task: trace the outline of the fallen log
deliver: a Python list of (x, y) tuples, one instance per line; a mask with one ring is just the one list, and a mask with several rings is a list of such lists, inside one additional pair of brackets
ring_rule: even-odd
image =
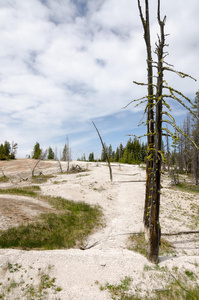
[(160, 235), (169, 236), (184, 235), (189, 234), (195, 234), (199, 233), (199, 231), (181, 231), (183, 232), (171, 233), (163, 233)]
[[(161, 236), (175, 236), (179, 235), (194, 234), (199, 234), (199, 231), (181, 231), (183, 232), (171, 233), (161, 233)], [(130, 233), (126, 232), (128, 233), (122, 233), (114, 235), (114, 236), (121, 235), (142, 235), (145, 233), (143, 232), (128, 232)]]

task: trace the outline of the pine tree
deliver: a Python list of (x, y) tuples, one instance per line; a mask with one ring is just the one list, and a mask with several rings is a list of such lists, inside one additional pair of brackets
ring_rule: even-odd
[[(108, 154), (108, 148), (104, 142), (104, 147), (102, 149), (101, 157), (101, 161), (104, 162), (106, 161), (106, 154), (107, 152)], [(104, 152), (106, 151), (106, 153)]]
[(62, 156), (61, 160), (63, 161), (67, 161), (68, 153), (69, 149), (68, 149), (66, 144), (65, 144), (63, 149)]
[(5, 141), (4, 144), (4, 152), (7, 159), (9, 158), (11, 149), (10, 143), (7, 141)]
[(93, 152), (89, 154), (89, 158), (87, 159), (91, 162), (94, 161), (94, 153)]
[(42, 154), (42, 148), (41, 150), (40, 145), (37, 141), (33, 149), (33, 151), (32, 158), (35, 159), (40, 159)]
[(117, 147), (114, 157), (114, 161), (117, 162), (119, 162), (120, 157), (119, 154), (119, 148)]
[(51, 147), (49, 147), (48, 150), (48, 154), (47, 159), (54, 159), (55, 157), (55, 155)]
[(4, 149), (4, 145), (2, 143), (0, 146), (0, 160), (5, 160), (6, 158)]
[(112, 145), (110, 144), (108, 148), (108, 155), (110, 160), (112, 157), (112, 151), (113, 153), (112, 149)]

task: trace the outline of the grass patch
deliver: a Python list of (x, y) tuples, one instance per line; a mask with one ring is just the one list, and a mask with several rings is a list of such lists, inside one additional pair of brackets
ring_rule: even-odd
[(37, 183), (43, 183), (47, 182), (47, 180), (54, 177), (52, 174), (44, 175), (43, 174), (41, 175), (33, 176), (32, 178), (32, 182)]
[(0, 177), (0, 183), (4, 183), (9, 181), (9, 178), (5, 176), (1, 176), (3, 177)]
[(173, 276), (173, 280), (166, 286), (166, 288), (159, 291), (156, 291), (156, 295), (155, 297), (149, 299), (160, 300), (158, 299), (165, 300), (176, 300), (180, 299), (187, 300), (198, 300), (199, 298), (199, 285), (197, 284), (193, 286), (192, 284), (188, 283), (186, 278), (181, 274), (178, 274), (177, 278)]
[(42, 214), (34, 224), (22, 225), (18, 227), (9, 229), (0, 233), (0, 248), (11, 248), (34, 249), (50, 249), (71, 248), (81, 244), (86, 236), (91, 233), (91, 232), (95, 226), (99, 226), (102, 214), (101, 209), (97, 206), (93, 207), (82, 202), (75, 202), (66, 200), (59, 197), (56, 198), (52, 197), (40, 197), (50, 203), (53, 207), (57, 209), (58, 213)]
[(42, 189), (38, 186), (34, 186), (35, 185), (31, 186), (27, 186), (22, 188), (14, 188), (4, 189), (0, 189), (0, 194), (7, 194), (14, 195), (29, 196), (33, 197), (38, 195), (38, 192)]
[[(36, 284), (33, 280), (33, 277), (31, 277), (32, 283), (28, 279), (28, 275), (26, 275), (32, 271), (20, 266), (21, 276), (15, 276), (15, 274), (12, 274), (12, 280), (10, 277), (9, 273), (13, 273), (15, 266), (19, 267), (17, 263), (13, 265), (9, 262), (9, 267), (8, 271), (10, 272), (6, 274), (7, 280), (4, 284), (0, 283), (0, 299), (26, 299), (31, 300), (42, 299), (61, 299), (55, 296), (63, 289), (61, 287), (56, 285), (56, 278), (50, 276), (50, 269), (43, 271), (40, 269), (38, 269), (38, 273), (36, 276)], [(55, 295), (52, 298), (51, 294)], [(30, 269), (34, 269), (32, 266)], [(20, 298), (19, 296), (20, 293)]]
[(91, 175), (89, 174), (80, 174), (75, 177), (83, 177)]
[(173, 244), (164, 239), (161, 239), (161, 244), (159, 249), (159, 253), (161, 256), (166, 255), (170, 255), (170, 254), (172, 255), (176, 253), (175, 250), (174, 246), (172, 245)]
[(100, 289), (101, 291), (106, 290), (110, 293), (112, 299), (131, 300), (138, 300), (142, 299), (137, 296), (133, 295), (129, 295), (128, 293), (130, 289), (131, 282), (133, 281), (131, 277), (125, 276), (125, 277), (121, 282), (119, 285), (112, 285), (108, 283), (104, 286), (100, 286)]
[[(138, 233), (140, 234), (131, 235), (129, 239), (130, 240), (130, 244), (129, 249), (130, 250), (137, 252), (138, 252), (146, 257), (147, 256), (148, 248), (148, 244), (145, 239), (145, 237), (143, 233)], [(162, 255), (175, 254), (175, 252), (174, 248), (171, 243), (170, 243), (164, 239), (161, 239), (161, 244), (159, 248), (159, 255)]]
[(67, 182), (67, 180), (64, 180), (60, 181), (53, 181), (52, 183), (56, 185), (57, 184), (62, 184)]
[(146, 241), (143, 233), (138, 233), (140, 234), (131, 235), (129, 239), (130, 243), (129, 250), (131, 250), (139, 253), (145, 256), (146, 258), (147, 254), (148, 244)]
[[(199, 286), (197, 282), (196, 283), (197, 278), (195, 274), (189, 271), (186, 271), (185, 274), (181, 273), (176, 274), (175, 273), (176, 277), (171, 274), (172, 273), (168, 274), (169, 270), (164, 267), (162, 268), (158, 267), (149, 267), (143, 271), (148, 271), (152, 272), (155, 271), (159, 271), (158, 274), (151, 273), (150, 277), (151, 279), (151, 285), (149, 289), (145, 289), (139, 288), (137, 283), (132, 289), (136, 290), (133, 294), (131, 291), (131, 283), (133, 280), (129, 277), (126, 276), (119, 285), (115, 285), (108, 283), (104, 286), (100, 286), (100, 291), (108, 291), (110, 295), (112, 300), (139, 300), (143, 299), (148, 300), (177, 300), (181, 299), (186, 300), (199, 300)], [(157, 289), (156, 281), (157, 277), (161, 277), (166, 284), (167, 282), (166, 286), (161, 284)], [(194, 277), (195, 283), (188, 281), (187, 276), (190, 280), (190, 276)], [(139, 283), (144, 284), (144, 280)], [(94, 283), (99, 284), (99, 282), (97, 281)], [(153, 289), (153, 285), (156, 287)]]
[(183, 183), (179, 183), (179, 184), (174, 186), (174, 187), (172, 188), (177, 189), (183, 192), (194, 193), (199, 193), (199, 186), (193, 184), (191, 183), (185, 182)]

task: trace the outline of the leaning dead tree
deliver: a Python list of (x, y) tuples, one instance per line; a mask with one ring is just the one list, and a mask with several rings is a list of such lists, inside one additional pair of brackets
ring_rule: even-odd
[(61, 173), (63, 173), (63, 169), (61, 164), (60, 159), (59, 160), (56, 154), (55, 157), (55, 158), (58, 163), (59, 168)]
[(97, 132), (101, 142), (106, 158), (108, 164), (110, 176), (110, 180), (112, 184), (113, 179), (112, 174), (112, 169), (110, 163), (110, 162), (106, 148), (104, 144), (101, 136), (94, 122), (91, 120)]
[[(160, 11), (160, 0), (157, 1), (157, 18), (160, 31), (156, 45), (156, 49), (157, 61), (153, 60), (150, 38), (149, 7), (149, 1), (145, 0), (145, 16), (143, 13), (140, 0), (138, 0), (138, 7), (144, 32), (144, 36), (147, 52), (147, 62), (148, 82), (146, 83), (133, 82), (138, 85), (147, 86), (148, 90), (148, 94), (142, 98), (131, 101), (127, 106), (134, 101), (139, 101), (138, 105), (146, 100), (147, 104), (145, 110), (147, 117), (146, 123), (147, 129), (148, 153), (147, 161), (146, 180), (146, 190), (144, 216), (145, 237), (149, 237), (148, 252), (148, 260), (154, 263), (158, 263), (159, 249), (161, 234), (159, 219), (161, 184), (161, 168), (163, 159), (162, 146), (162, 137), (164, 131), (174, 139), (179, 138), (169, 130), (168, 127), (165, 128), (161, 125), (165, 122), (171, 125), (175, 130), (175, 131), (183, 133), (181, 129), (176, 125), (175, 120), (170, 113), (170, 107), (165, 99), (169, 98), (173, 99), (179, 103), (193, 114), (194, 105), (190, 99), (185, 96), (179, 91), (169, 86), (164, 79), (164, 75), (165, 71), (174, 72), (182, 78), (188, 77), (193, 79), (192, 77), (182, 72), (176, 71), (173, 66), (164, 61), (168, 53), (164, 51), (165, 45), (165, 40), (166, 35), (164, 31), (166, 20), (166, 16), (161, 20)], [(153, 76), (153, 72), (155, 69), (155, 76)], [(154, 83), (154, 78), (156, 78), (156, 83)]]
[(32, 173), (32, 177), (34, 177), (34, 173), (37, 166), (38, 167), (39, 162), (40, 164), (41, 159), (38, 159), (33, 167), (33, 169), (27, 161), (27, 163), (30, 168)]

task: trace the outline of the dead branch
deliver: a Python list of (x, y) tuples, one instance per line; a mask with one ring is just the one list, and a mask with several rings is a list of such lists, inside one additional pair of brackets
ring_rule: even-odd
[(23, 178), (22, 175), (21, 177), (19, 173), (18, 175), (20, 178), (21, 179), (24, 181), (27, 181), (29, 179), (27, 178)]
[(94, 121), (91, 120), (97, 132), (101, 142), (104, 152), (105, 153), (108, 165), (110, 174), (110, 178), (111, 184), (113, 180), (112, 175), (112, 171), (108, 155), (105, 147), (101, 136), (94, 122)]
[[(140, 101), (145, 99), (148, 97), (146, 96), (142, 97), (138, 99), (135, 99), (131, 101), (126, 105), (123, 107), (122, 108), (122, 109), (126, 109), (128, 106), (134, 102)], [(144, 100), (143, 102), (145, 102)], [(147, 100), (146, 99), (146, 101), (147, 101)]]
[[(179, 235), (194, 234), (198, 234), (199, 232), (199, 231), (181, 231), (183, 232), (171, 233), (161, 233), (161, 236), (175, 236)], [(144, 232), (129, 232), (125, 233), (117, 234), (118, 235), (144, 235)], [(114, 236), (116, 236), (115, 234)]]
[(132, 174), (122, 174), (122, 176), (132, 176), (141, 175), (141, 173), (136, 173)]
[[(77, 164), (76, 166), (72, 165), (71, 170), (73, 172), (82, 172), (83, 171), (81, 167)], [(68, 171), (67, 170), (67, 172), (68, 172)]]
[(146, 180), (130, 180), (128, 181), (118, 181), (116, 182), (123, 183), (136, 182), (146, 182)]
[(55, 156), (56, 161), (57, 160), (60, 170), (61, 173), (63, 173), (63, 171), (61, 163), (57, 156)]
[(182, 289), (187, 292), (190, 292), (182, 286), (180, 282), (176, 279), (174, 275), (170, 273), (170, 274), (176, 282), (181, 288)]
[(95, 246), (99, 244), (101, 242), (98, 241), (94, 243), (91, 245), (89, 247), (87, 243), (85, 246), (81, 246), (80, 249), (82, 250), (86, 250), (90, 249)]
[(172, 68), (166, 67), (162, 68), (167, 71), (173, 72), (177, 74), (179, 77), (183, 78), (187, 77), (195, 81), (198, 81), (196, 79), (189, 75), (182, 72), (176, 70)]
[(41, 160), (40, 158), (36, 163), (32, 170), (32, 177), (34, 177), (34, 173), (36, 168), (40, 162)]
[(173, 236), (182, 235), (191, 234), (195, 234), (199, 233), (199, 231), (181, 231), (183, 232), (171, 233), (162, 233), (162, 235), (167, 236)]
[(27, 163), (30, 168), (32, 172), (32, 177), (34, 177), (35, 168), (36, 168), (41, 160), (40, 158), (36, 163), (34, 167), (32, 168), (28, 162)]

